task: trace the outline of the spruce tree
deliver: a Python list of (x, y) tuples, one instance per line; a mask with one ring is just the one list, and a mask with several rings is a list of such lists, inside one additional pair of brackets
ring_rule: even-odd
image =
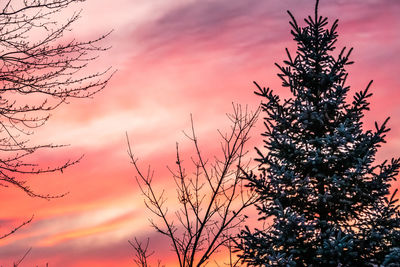
[(256, 93), (264, 99), (262, 106), (265, 116), (264, 149), (258, 149), (259, 172), (245, 174), (248, 185), (260, 196), (256, 205), (259, 213), (259, 220), (266, 225), (252, 230), (247, 227), (241, 234), (241, 242), (238, 246), (242, 260), (251, 266), (399, 266), (400, 257), (400, 216), (395, 193), (390, 195), (391, 182), (396, 179), (400, 165), (399, 158), (377, 164), (375, 158), (377, 150), (385, 141), (388, 118), (381, 124), (375, 123), (375, 130), (364, 130), (362, 121), (365, 111), (369, 110), (370, 81), (366, 89), (354, 94), (353, 100), (347, 97), (350, 88), (346, 84), (347, 73), (345, 67), (353, 63), (349, 58), (352, 49), (343, 48), (334, 55), (338, 24), (337, 20), (328, 27), (328, 19), (318, 15), (318, 0), (315, 6), (315, 14), (305, 19), (305, 27), (301, 27), (289, 11), (291, 32), (297, 44), (296, 56), (292, 57), (287, 48), (287, 58), (282, 65), (276, 64), (279, 69), (283, 87), (290, 88), (292, 98), (281, 100), (272, 90), (263, 88), (255, 83), (258, 88)]

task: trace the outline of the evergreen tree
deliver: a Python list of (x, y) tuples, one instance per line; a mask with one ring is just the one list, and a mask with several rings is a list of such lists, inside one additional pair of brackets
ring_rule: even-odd
[(242, 260), (252, 266), (399, 266), (400, 215), (395, 194), (389, 195), (390, 183), (396, 178), (400, 165), (400, 159), (375, 163), (375, 157), (377, 150), (385, 140), (388, 118), (380, 125), (375, 123), (375, 130), (364, 130), (362, 120), (365, 111), (369, 110), (370, 82), (366, 89), (356, 93), (352, 101), (346, 101), (349, 87), (345, 85), (347, 75), (345, 67), (353, 63), (349, 58), (352, 50), (344, 48), (333, 57), (334, 46), (338, 36), (336, 31), (338, 24), (337, 20), (328, 28), (328, 19), (318, 15), (318, 4), (317, 0), (314, 17), (305, 18), (306, 27), (300, 27), (290, 12), (292, 29), (291, 33), (297, 43), (297, 51), (294, 59), (286, 48), (288, 58), (283, 65), (276, 64), (280, 71), (278, 75), (283, 80), (283, 87), (289, 87), (293, 97), (282, 101), (272, 90), (263, 88), (256, 84), (259, 90), (255, 93), (266, 99), (262, 106), (265, 117), (264, 152), (258, 149), (259, 175), (248, 173), (245, 178), (259, 196), (256, 206), (259, 212), (259, 220), (268, 225), (261, 229), (251, 230), (247, 228), (241, 232), (241, 242), (238, 246)]

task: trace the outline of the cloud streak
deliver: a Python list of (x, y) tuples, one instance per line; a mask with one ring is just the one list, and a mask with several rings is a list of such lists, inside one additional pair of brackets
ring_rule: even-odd
[[(193, 114), (198, 135), (206, 153), (213, 154), (219, 147), (216, 130), (228, 126), (225, 114), (230, 111), (232, 101), (250, 105), (254, 110), (261, 100), (253, 95), (252, 80), (271, 87), (284, 97), (290, 95), (287, 90), (281, 89), (274, 62), (281, 62), (285, 57), (284, 48), (296, 49), (289, 32), (287, 9), (291, 10), (300, 23), (305, 15), (313, 14), (313, 3), (308, 0), (236, 0), (232, 1), (220, 0), (176, 0), (132, 1), (126, 0), (102, 1), (85, 2), (82, 24), (76, 30), (76, 36), (90, 38), (95, 33), (114, 28), (114, 33), (107, 42), (114, 47), (98, 60), (99, 65), (114, 65), (119, 71), (106, 89), (93, 99), (73, 102), (56, 111), (48, 125), (36, 135), (37, 140), (72, 145), (37, 157), (44, 166), (86, 154), (81, 163), (58, 175), (29, 179), (30, 184), (42, 192), (71, 192), (65, 198), (49, 202), (29, 199), (15, 189), (2, 190), (0, 208), (3, 213), (1, 226), (13, 225), (35, 214), (34, 222), (0, 244), (0, 264), (9, 264), (19, 258), (31, 245), (34, 249), (24, 262), (28, 266), (44, 265), (47, 261), (53, 266), (130, 266), (132, 253), (127, 241), (135, 236), (144, 237), (152, 233), (145, 218), (150, 216), (145, 210), (126, 151), (125, 131), (129, 134), (137, 156), (145, 167), (149, 164), (155, 169), (157, 186), (166, 188), (170, 197), (175, 193), (165, 165), (174, 165), (175, 141), (182, 143), (183, 153), (188, 153), (190, 146), (181, 131), (189, 128), (189, 115)], [(400, 17), (400, 3), (396, 0), (330, 0), (321, 2), (320, 13), (332, 19), (339, 18), (339, 47), (344, 45), (355, 48), (353, 55), (356, 65), (349, 67), (349, 83), (354, 91), (363, 89), (370, 79), (374, 79), (372, 105), (365, 122), (368, 128), (375, 120), (383, 121), (386, 116), (392, 115), (388, 144), (382, 148), (378, 159), (396, 156), (400, 148), (400, 108), (398, 104), (400, 81), (397, 71), (400, 60)], [(152, 239), (159, 258), (169, 263), (168, 241), (154, 235)], [(260, 130), (253, 133), (257, 141)]]

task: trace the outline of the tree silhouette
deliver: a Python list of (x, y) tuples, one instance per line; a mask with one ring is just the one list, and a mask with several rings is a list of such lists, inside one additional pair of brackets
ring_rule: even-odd
[(290, 12), (293, 39), (297, 42), (297, 51), (294, 59), (286, 48), (288, 58), (283, 65), (276, 64), (280, 71), (278, 75), (283, 81), (282, 85), (289, 88), (293, 97), (282, 101), (272, 90), (263, 88), (256, 84), (259, 90), (255, 93), (266, 99), (262, 106), (265, 117), (264, 152), (257, 148), (260, 174), (248, 173), (246, 179), (258, 195), (256, 206), (259, 212), (259, 220), (265, 223), (265, 227), (252, 230), (248, 227), (241, 232), (241, 242), (237, 243), (242, 260), (252, 266), (382, 266), (400, 266), (389, 264), (399, 263), (400, 217), (396, 195), (397, 189), (391, 196), (389, 189), (398, 172), (400, 165), (399, 158), (375, 164), (375, 156), (378, 149), (385, 141), (388, 118), (381, 125), (375, 123), (375, 130), (363, 130), (363, 113), (369, 109), (368, 98), (372, 95), (369, 91), (372, 80), (365, 89), (355, 94), (352, 101), (348, 101), (347, 96), (350, 88), (346, 84), (346, 66), (353, 63), (349, 58), (352, 49), (343, 48), (336, 57), (332, 55), (338, 35), (336, 31), (338, 24), (337, 20), (328, 28), (328, 19), (318, 15), (318, 0), (314, 16), (305, 19), (306, 27), (301, 27)]
[[(101, 36), (96, 39), (87, 41), (78, 41), (71, 38), (68, 40), (63, 37), (66, 32), (70, 31), (72, 24), (78, 20), (80, 13), (75, 13), (63, 23), (56, 20), (56, 16), (75, 3), (84, 0), (9, 0), (0, 2), (0, 154), (0, 185), (4, 187), (14, 186), (25, 192), (28, 196), (47, 199), (60, 197), (64, 195), (41, 194), (31, 189), (26, 182), (27, 176), (51, 172), (61, 171), (79, 161), (79, 159), (68, 161), (56, 167), (41, 167), (36, 163), (30, 160), (31, 155), (39, 150), (56, 148), (61, 146), (49, 144), (33, 144), (30, 140), (33, 130), (44, 125), (49, 118), (51, 111), (57, 108), (71, 98), (87, 98), (92, 96), (106, 85), (112, 75), (108, 70), (91, 74), (83, 73), (89, 62), (96, 58), (96, 52), (108, 49), (100, 46), (99, 42), (105, 38), (108, 34)], [(4, 238), (32, 220), (30, 219), (14, 229), (0, 237)]]
[[(220, 132), (221, 140), (222, 158), (215, 156), (215, 160), (212, 162), (205, 158), (202, 152), (192, 123), (192, 133), (186, 136), (192, 141), (195, 151), (195, 156), (191, 158), (193, 173), (188, 165), (184, 164), (177, 145), (176, 150), (176, 170), (169, 169), (176, 184), (177, 198), (180, 206), (171, 214), (168, 210), (174, 209), (166, 205), (165, 190), (158, 194), (153, 187), (153, 173), (149, 168), (145, 173), (141, 170), (132, 152), (128, 141), (128, 152), (132, 163), (137, 173), (137, 181), (144, 196), (147, 209), (159, 218), (161, 223), (151, 220), (150, 221), (155, 230), (161, 234), (167, 236), (171, 243), (171, 247), (176, 255), (177, 265), (183, 267), (204, 266), (211, 262), (215, 253), (224, 248), (230, 253), (229, 266), (236, 266), (239, 262), (236, 256), (232, 254), (233, 240), (237, 238), (239, 227), (246, 218), (244, 211), (250, 206), (254, 204), (255, 197), (254, 193), (247, 190), (242, 183), (243, 170), (248, 170), (249, 163), (245, 146), (250, 138), (249, 134), (256, 121), (259, 111), (252, 113), (242, 109), (240, 105), (234, 105), (234, 112), (228, 116), (232, 123), (230, 131), (225, 134)], [(153, 254), (147, 251), (148, 243), (145, 245), (135, 239), (131, 244), (136, 251), (135, 262), (142, 267), (149, 266), (147, 258)]]

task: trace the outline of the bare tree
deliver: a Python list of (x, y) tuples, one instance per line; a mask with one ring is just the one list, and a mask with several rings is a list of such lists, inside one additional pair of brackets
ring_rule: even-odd
[[(220, 132), (221, 140), (222, 158), (217, 157), (211, 162), (203, 157), (194, 128), (192, 119), (192, 126), (191, 133), (186, 135), (194, 145), (195, 156), (190, 159), (195, 172), (191, 173), (186, 171), (177, 143), (176, 148), (176, 171), (168, 168), (176, 184), (177, 197), (180, 207), (172, 213), (168, 213), (167, 201), (164, 190), (159, 194), (153, 190), (153, 172), (149, 167), (146, 173), (142, 172), (137, 160), (133, 154), (128, 140), (128, 154), (137, 173), (136, 179), (145, 198), (145, 206), (162, 221), (161, 225), (150, 219), (151, 224), (156, 231), (168, 237), (171, 243), (180, 267), (203, 266), (212, 260), (211, 256), (224, 247), (232, 253), (230, 241), (236, 238), (239, 226), (246, 218), (243, 211), (255, 202), (255, 194), (245, 188), (241, 178), (244, 170), (248, 170), (250, 160), (246, 155), (245, 145), (249, 139), (249, 134), (256, 122), (259, 110), (254, 113), (243, 110), (240, 105), (234, 105), (234, 112), (228, 116), (232, 123), (229, 133), (225, 134)], [(231, 253), (230, 265), (235, 266), (237, 262)]]
[[(71, 25), (78, 20), (80, 13), (76, 12), (63, 22), (56, 21), (56, 17), (73, 4), (84, 0), (6, 0), (0, 2), (0, 187), (14, 186), (25, 192), (28, 196), (48, 199), (61, 197), (65, 194), (54, 195), (38, 193), (31, 189), (26, 182), (28, 176), (51, 172), (62, 171), (69, 166), (77, 163), (80, 159), (68, 161), (55, 167), (41, 167), (35, 162), (30, 162), (29, 157), (39, 150), (56, 148), (60, 145), (46, 144), (33, 144), (30, 140), (33, 130), (44, 125), (49, 118), (51, 111), (57, 108), (71, 98), (89, 98), (105, 87), (112, 75), (109, 69), (91, 74), (83, 73), (89, 62), (97, 58), (97, 52), (109, 49), (99, 44), (109, 33), (88, 41), (80, 41), (63, 38), (66, 33), (71, 30)], [(0, 239), (4, 238), (29, 222), (31, 218), (5, 235), (1, 235)]]
[[(135, 251), (134, 261), (138, 266), (145, 267), (150, 267), (148, 260), (154, 253), (154, 251), (150, 252), (148, 250), (149, 244), (149, 240), (148, 238), (145, 244), (137, 239), (135, 237), (133, 241), (128, 241)], [(161, 266), (161, 262), (159, 260), (158, 262), (158, 266)]]

